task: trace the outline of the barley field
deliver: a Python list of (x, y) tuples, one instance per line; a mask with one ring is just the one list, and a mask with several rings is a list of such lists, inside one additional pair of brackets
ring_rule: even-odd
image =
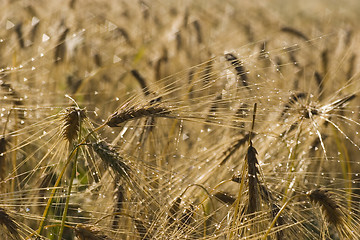
[(356, 0), (337, 1), (327, 0), (310, 1), (260, 0), (251, 1), (217, 0), (146, 0), (128, 1), (72, 0), (68, 1), (46, 0), (1, 0), (0, 17), (0, 239), (9, 240), (32, 239), (76, 239), (80, 240), (139, 239), (256, 239), (265, 240), (360, 239), (360, 43), (360, 2)]

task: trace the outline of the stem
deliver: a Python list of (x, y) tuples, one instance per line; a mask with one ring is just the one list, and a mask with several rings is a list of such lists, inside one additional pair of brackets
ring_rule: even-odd
[(49, 209), (51, 205), (58, 186), (59, 186), (61, 179), (64, 174), (66, 169), (70, 162), (75, 152), (78, 148), (80, 146), (85, 143), (85, 142), (90, 135), (97, 131), (106, 126), (106, 124), (103, 124), (89, 133), (84, 139), (81, 143), (74, 147), (74, 148), (71, 152), (56, 182), (54, 185), (53, 189), (50, 196), (45, 209), (43, 215), (41, 222), (37, 231), (35, 232), (40, 235), (44, 227), (45, 221), (49, 212)]
[(347, 179), (347, 183), (345, 180), (345, 187), (347, 195), (346, 200), (347, 198), (347, 203), (349, 211), (351, 211), (352, 193), (352, 178), (351, 174), (352, 170), (351, 167), (349, 154), (347, 149), (343, 141), (340, 140), (339, 134), (335, 127), (333, 127), (333, 130), (335, 138), (335, 142), (337, 146), (338, 152), (342, 153), (339, 155), (343, 176), (346, 181)]
[(73, 167), (70, 181), (67, 194), (65, 206), (63, 213), (61, 225), (59, 234), (58, 239), (61, 240), (62, 238), (63, 233), (65, 225), (66, 217), (67, 217), (67, 213), (69, 205), (71, 191), (73, 183), (73, 181), (75, 177), (76, 173), (76, 169), (78, 154), (79, 151), (77, 149), (73, 165)]
[[(240, 209), (239, 207), (244, 185), (246, 172), (247, 166), (248, 165), (246, 160), (248, 156), (246, 155), (242, 171), (241, 178), (242, 176), (239, 189), (238, 196), (235, 202), (234, 201), (235, 207), (235, 211), (234, 215), (233, 224), (234, 229), (236, 229), (236, 223)], [(254, 128), (255, 124), (256, 113), (257, 107), (257, 103), (254, 104), (253, 113), (252, 126), (250, 131), (249, 133), (249, 137), (248, 142), (249, 146), (252, 146), (252, 141), (251, 141)], [(230, 231), (230, 239), (232, 239), (234, 232), (232, 231)]]
[[(75, 152), (79, 146), (79, 145), (72, 150), (61, 172), (54, 186), (48, 201), (45, 209), (43, 213), (42, 219), (40, 223), (39, 227), (36, 232), (37, 232), (38, 235), (41, 235), (41, 233), (44, 227), (45, 221), (47, 218), (47, 216), (55, 194), (60, 183), (61, 179), (64, 174), (66, 169), (70, 162)], [(29, 238), (30, 237), (26, 238), (29, 239)]]
[[(15, 148), (11, 155), (11, 161), (13, 170), (11, 184), (11, 193), (14, 194), (15, 192), (15, 184), (17, 173), (16, 158), (17, 152), (17, 148)], [(18, 126), (17, 121), (18, 116), (16, 111), (14, 111), (14, 120), (15, 124), (14, 128), (16, 132), (18, 130)], [(16, 134), (13, 139), (13, 145), (16, 146), (18, 145), (18, 138)]]
[[(236, 229), (236, 223), (240, 209), (239, 210), (240, 201), (242, 194), (245, 180), (246, 168), (247, 165), (246, 160), (244, 163), (242, 172), (241, 177), (242, 175), (241, 180), (238, 195), (238, 196), (234, 204), (235, 204), (235, 211), (234, 215), (233, 224), (234, 229)], [(233, 235), (233, 231), (230, 231), (230, 239), (232, 239)]]
[[(58, 240), (61, 240), (62, 238), (63, 233), (65, 225), (66, 218), (69, 205), (70, 198), (73, 182), (74, 179), (76, 175), (76, 168), (79, 151), (77, 148), (76, 152), (75, 157), (73, 164), (72, 172), (71, 177), (69, 184), (67, 196), (62, 218), (60, 230), (58, 237)], [(79, 131), (78, 138), (78, 142), (80, 142), (81, 138), (81, 124), (82, 120), (79, 111), (78, 113)]]

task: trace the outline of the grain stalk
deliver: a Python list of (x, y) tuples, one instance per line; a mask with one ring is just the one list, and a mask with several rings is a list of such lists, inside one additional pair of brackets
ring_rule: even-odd
[[(78, 145), (74, 146), (69, 155), (54, 185), (51, 193), (48, 200), (44, 211), (38, 228), (35, 233), (40, 236), (42, 232), (45, 225), (45, 222), (48, 216), (49, 212), (51, 206), (58, 187), (65, 172), (72, 159), (77, 152), (80, 146), (84, 144), (89, 137), (97, 131), (101, 129), (107, 125), (104, 124), (102, 125), (101, 125), (95, 129), (89, 132), (86, 136)], [(26, 238), (30, 240), (30, 236)]]
[[(69, 144), (70, 146), (74, 138), (78, 135), (78, 142), (82, 141), (81, 140), (81, 132), (82, 122), (85, 115), (83, 110), (80, 110), (79, 106), (77, 106), (77, 109), (73, 109), (72, 111), (67, 114), (64, 133), (65, 137), (69, 140)], [(73, 166), (69, 184), (68, 189), (65, 205), (62, 218), (60, 230), (58, 238), (60, 240), (62, 239), (65, 223), (66, 221), (69, 204), (71, 193), (73, 182), (76, 175), (77, 163), (79, 152), (79, 150), (76, 150), (75, 157), (73, 162)]]
[[(252, 147), (252, 140), (251, 142), (254, 127), (255, 125), (255, 120), (257, 105), (257, 103), (254, 104), (253, 115), (252, 126), (250, 131), (249, 134), (248, 143), (249, 145), (248, 152), (245, 158), (246, 160), (245, 164), (243, 164), (243, 167), (241, 175), (242, 176), (239, 189), (238, 195), (236, 201), (234, 202), (235, 210), (233, 222), (233, 228), (236, 229), (238, 218), (238, 217), (240, 210), (240, 202), (243, 192), (244, 184), (245, 186), (246, 167), (251, 168), (248, 172), (248, 177), (251, 178), (253, 171), (255, 171), (255, 178), (257, 173), (256, 170), (257, 169), (255, 165), (257, 161), (255, 156), (255, 158), (254, 159), (254, 154), (256, 154), (256, 149)], [(249, 180), (249, 196), (251, 195), (256, 198), (255, 188), (251, 190), (255, 190), (250, 194), (250, 178)], [(230, 230), (230, 239), (234, 239), (233, 238), (234, 231)], [(253, 204), (252, 206), (247, 208), (249, 212), (254, 210)], [(247, 158), (248, 156), (249, 152), (251, 156), (251, 159)], [(251, 166), (251, 167), (247, 166), (250, 162)], [(251, 183), (255, 184), (254, 182)], [(249, 205), (250, 206), (250, 202)]]

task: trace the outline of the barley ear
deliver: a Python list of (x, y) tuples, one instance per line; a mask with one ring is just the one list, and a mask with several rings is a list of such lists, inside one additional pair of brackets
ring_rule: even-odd
[(85, 112), (83, 109), (79, 109), (74, 107), (71, 107), (66, 109), (66, 111), (65, 115), (63, 119), (64, 123), (63, 122), (62, 133), (63, 137), (71, 143), (72, 141), (76, 139), (80, 130), (80, 122), (86, 117)]
[(101, 233), (100, 232), (100, 231), (91, 226), (84, 225), (82, 224), (78, 224), (75, 228), (75, 233), (78, 239), (81, 240), (112, 240), (109, 237)]
[(340, 226), (343, 222), (343, 214), (338, 204), (331, 194), (328, 191), (320, 189), (316, 189), (307, 193), (307, 195), (312, 203), (319, 205), (326, 218), (327, 221), (331, 224), (335, 226)]
[(6, 227), (10, 234), (9, 233), (11, 239), (21, 239), (18, 231), (19, 227), (17, 223), (13, 220), (13, 218), (8, 215), (5, 210), (6, 209), (0, 208), (0, 224)]

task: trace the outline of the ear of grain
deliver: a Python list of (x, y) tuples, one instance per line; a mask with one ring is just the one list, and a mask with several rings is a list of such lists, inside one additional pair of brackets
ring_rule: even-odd
[(69, 8), (74, 9), (75, 9), (76, 0), (71, 0), (69, 3)]
[(355, 99), (356, 95), (357, 94), (353, 94), (346, 96), (335, 101), (330, 104), (333, 108), (339, 108), (344, 107), (344, 105), (354, 99)]
[(248, 24), (244, 24), (243, 28), (245, 33), (247, 37), (248, 42), (255, 42), (254, 30), (251, 24), (247, 23)]
[[(122, 185), (118, 185), (115, 194), (116, 203), (114, 209), (114, 213), (119, 213), (121, 212), (123, 207), (123, 203), (125, 200), (125, 191)], [(114, 215), (114, 219), (112, 224), (112, 228), (116, 230), (119, 225), (119, 215)]]
[(72, 94), (75, 94), (81, 85), (81, 84), (83, 81), (83, 79), (75, 75), (71, 74), (72, 75), (68, 75), (66, 79), (66, 82)]
[(246, 134), (244, 137), (240, 138), (234, 143), (228, 149), (223, 152), (223, 159), (220, 163), (219, 165), (224, 165), (228, 160), (236, 151), (238, 149), (248, 141), (250, 136), (249, 134)]
[(145, 78), (140, 74), (138, 70), (134, 69), (130, 71), (132, 72), (131, 73), (138, 82), (140, 85), (143, 91), (145, 96), (148, 96), (150, 93), (148, 86), (147, 86)]
[(321, 54), (322, 66), (322, 70), (324, 75), (326, 75), (329, 69), (329, 51), (330, 50), (327, 49), (323, 50)]
[(178, 33), (177, 31), (175, 35), (176, 43), (176, 48), (178, 52), (182, 47), (182, 38), (181, 33), (179, 30)]
[(211, 122), (211, 119), (217, 118), (213, 116), (216, 116), (217, 109), (218, 103), (222, 98), (222, 94), (218, 94), (215, 98), (214, 101), (211, 106), (208, 114), (206, 120), (206, 122)]
[(190, 205), (185, 211), (182, 215), (180, 219), (183, 224), (183, 225), (179, 227), (182, 228), (183, 228), (190, 225), (194, 220), (193, 218), (194, 214), (194, 207), (191, 203)]
[(38, 35), (40, 25), (40, 21), (36, 23), (35, 23), (32, 28), (30, 34), (30, 39), (32, 43), (33, 43)]
[(202, 32), (200, 22), (197, 20), (196, 19), (193, 23), (193, 25), (196, 31), (197, 42), (200, 44), (203, 42), (202, 37)]
[(151, 238), (151, 234), (149, 233), (142, 220), (138, 219), (133, 219), (136, 229), (139, 234), (141, 239), (144, 240), (152, 239)]
[(232, 205), (235, 201), (236, 199), (234, 197), (227, 193), (223, 192), (218, 192), (214, 194), (214, 197), (220, 201), (228, 205)]
[(295, 36), (300, 38), (306, 41), (309, 41), (309, 39), (305, 34), (298, 30), (294, 28), (285, 26), (280, 29), (283, 32), (288, 33)]
[(257, 167), (258, 163), (258, 161), (256, 157), (257, 152), (255, 148), (250, 145), (247, 151), (247, 155), (246, 157), (248, 165), (248, 178), (249, 192), (249, 196), (248, 213), (253, 213), (257, 211), (259, 207), (259, 202), (258, 183), (258, 179), (257, 175), (259, 171)]
[(154, 199), (151, 193), (147, 189), (142, 186), (145, 184), (138, 182), (139, 178), (135, 173), (136, 173), (126, 162), (125, 164), (123, 157), (113, 148), (105, 141), (100, 141), (95, 143), (89, 144), (98, 155), (105, 165), (109, 166), (113, 171), (115, 173), (116, 177), (124, 180), (132, 190), (136, 192), (140, 197), (145, 198), (149, 197), (154, 201), (150, 204), (157, 204), (156, 199)]
[(100, 54), (99, 53), (95, 53), (93, 57), (94, 57), (94, 63), (95, 63), (97, 67), (101, 67), (103, 64), (102, 58)]
[(169, 210), (168, 223), (168, 224), (172, 224), (176, 219), (179, 211), (180, 211), (180, 205), (182, 200), (181, 197), (177, 197), (172, 204)]
[(66, 44), (65, 40), (67, 35), (69, 31), (69, 28), (66, 28), (62, 34), (60, 36), (58, 40), (57, 47), (56, 45), (54, 59), (55, 64), (59, 64), (59, 63), (64, 61), (66, 50)]
[(71, 143), (71, 142), (77, 138), (81, 121), (86, 117), (84, 109), (80, 109), (73, 107), (66, 109), (66, 113), (63, 120), (64, 121), (63, 126), (62, 133), (63, 137)]
[(162, 77), (161, 70), (162, 68), (163, 58), (159, 58), (156, 62), (154, 67), (155, 77), (156, 80), (160, 80)]
[(307, 195), (312, 203), (317, 204), (320, 206), (326, 218), (329, 223), (334, 225), (335, 226), (340, 226), (343, 222), (343, 215), (341, 211), (339, 206), (336, 201), (328, 191), (320, 189), (316, 189), (309, 192)]
[[(213, 78), (214, 71), (213, 68), (214, 62), (215, 61), (211, 60), (207, 62), (205, 66), (204, 72), (202, 74), (202, 78), (201, 76), (204, 85), (206, 85), (210, 83)], [(220, 95), (221, 97), (221, 94), (217, 95), (219, 96)]]
[(128, 32), (126, 29), (119, 27), (117, 27), (115, 31), (116, 31), (117, 34), (123, 38), (128, 45), (133, 46), (133, 41), (132, 41)]
[(349, 64), (347, 65), (349, 65), (346, 75), (348, 80), (350, 80), (354, 75), (354, 69), (356, 69), (355, 64), (357, 56), (356, 54), (352, 54), (349, 60)]
[(104, 163), (112, 168), (115, 173), (120, 177), (124, 178), (126, 181), (130, 181), (130, 171), (131, 171), (130, 167), (126, 164), (125, 164), (123, 159), (116, 150), (112, 148), (109, 144), (104, 141), (102, 141), (91, 144), (94, 150), (99, 156)]
[[(277, 204), (273, 203), (271, 205), (271, 212), (272, 218), (275, 218), (279, 212), (280, 211), (280, 207)], [(283, 217), (281, 215), (276, 219), (276, 223), (275, 226), (279, 227), (285, 224), (287, 224), (286, 223)], [(279, 240), (285, 239), (284, 238), (284, 231), (282, 230), (276, 232), (276, 238)]]
[(317, 71), (315, 71), (314, 76), (316, 81), (318, 85), (319, 98), (320, 100), (322, 95), (323, 97), (322, 93), (324, 88), (323, 80), (323, 76)]
[(232, 53), (228, 53), (226, 54), (225, 55), (225, 59), (229, 62), (230, 62), (233, 67), (234, 67), (238, 77), (241, 81), (243, 86), (247, 87), (248, 89), (248, 80), (246, 72), (242, 62), (234, 55)]
[(241, 183), (242, 178), (241, 174), (237, 175), (232, 176), (231, 181), (238, 183)]
[[(2, 80), (0, 80), (0, 86), (6, 94), (10, 96), (12, 98), (9, 98), (15, 106), (20, 106), (24, 105), (24, 102), (21, 100), (23, 99), (19, 93), (13, 87), (10, 83), (5, 82)], [(20, 119), (24, 119), (24, 110), (18, 109), (17, 110), (18, 116)]]
[(107, 122), (107, 125), (111, 127), (119, 127), (120, 124), (128, 121), (131, 120), (144, 117), (169, 117), (171, 112), (170, 110), (164, 107), (160, 106), (153, 105), (153, 106), (145, 106), (135, 108), (133, 107), (129, 109), (124, 110), (120, 112), (116, 112), (112, 115), (110, 117)]
[(79, 240), (112, 240), (109, 237), (101, 233), (100, 232), (100, 231), (91, 226), (87, 226), (82, 224), (78, 224), (75, 228), (75, 233)]
[(23, 36), (22, 27), (22, 23), (20, 23), (15, 26), (15, 30), (18, 40), (20, 48), (25, 48), (25, 45)]
[(4, 225), (7, 229), (8, 230), (10, 235), (8, 236), (12, 239), (21, 239), (18, 231), (19, 229), (19, 228), (18, 224), (14, 221), (12, 217), (11, 217), (6, 213), (5, 209), (1, 208), (0, 209), (0, 224)]

